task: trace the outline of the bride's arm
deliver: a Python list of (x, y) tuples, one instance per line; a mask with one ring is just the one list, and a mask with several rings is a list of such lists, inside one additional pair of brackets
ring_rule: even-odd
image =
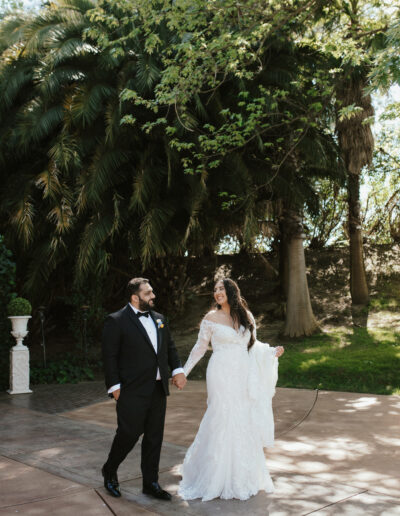
[(192, 349), (190, 354), (184, 366), (184, 372), (186, 377), (197, 363), (204, 355), (207, 350), (211, 337), (212, 328), (212, 324), (208, 319), (203, 319), (201, 323), (199, 332), (198, 337), (196, 343)]

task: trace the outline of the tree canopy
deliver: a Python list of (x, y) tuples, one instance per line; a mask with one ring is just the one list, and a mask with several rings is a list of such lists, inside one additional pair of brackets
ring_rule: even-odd
[[(399, 13), (386, 2), (296, 0), (239, 2), (231, 0), (148, 0), (58, 0), (43, 7), (38, 13), (18, 12), (5, 18), (0, 27), (0, 45), (3, 57), (0, 72), (0, 162), (1, 190), (0, 228), (18, 258), (25, 288), (39, 299), (49, 295), (43, 284), (65, 289), (70, 277), (76, 285), (132, 267), (145, 269), (159, 259), (213, 251), (225, 235), (237, 236), (243, 248), (251, 249), (260, 235), (279, 239), (278, 223), (286, 207), (302, 215), (305, 208), (309, 221), (320, 226), (309, 239), (318, 246), (338, 224), (335, 197), (346, 186), (350, 155), (359, 157), (360, 167), (372, 161), (373, 141), (367, 150), (371, 119), (366, 89), (391, 84), (396, 80), (393, 50), (397, 44), (397, 24), (392, 21)], [(320, 219), (324, 210), (333, 210), (330, 221)], [(356, 124), (359, 136), (353, 139)], [(356, 88), (358, 96), (348, 96)]]

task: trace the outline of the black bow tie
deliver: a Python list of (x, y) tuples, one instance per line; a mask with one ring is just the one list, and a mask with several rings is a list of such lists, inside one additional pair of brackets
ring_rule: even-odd
[(139, 311), (138, 310), (137, 315), (140, 319), (141, 316), (148, 317), (149, 315), (149, 311), (141, 312)]

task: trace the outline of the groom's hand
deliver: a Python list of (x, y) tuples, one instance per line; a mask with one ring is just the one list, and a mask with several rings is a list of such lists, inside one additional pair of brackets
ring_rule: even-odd
[(172, 384), (176, 386), (179, 390), (182, 390), (186, 384), (187, 382), (186, 377), (184, 373), (179, 373), (172, 377)]
[(120, 395), (120, 389), (118, 389), (112, 392), (112, 393), (115, 400), (117, 401)]

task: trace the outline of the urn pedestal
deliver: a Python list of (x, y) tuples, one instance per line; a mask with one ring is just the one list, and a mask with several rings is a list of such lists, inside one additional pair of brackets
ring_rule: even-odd
[(23, 340), (28, 333), (27, 327), (28, 321), (32, 316), (10, 316), (9, 318), (12, 324), (12, 329), (11, 334), (16, 340), (17, 344), (10, 349), (10, 388), (7, 392), (11, 394), (18, 394), (29, 393), (33, 392), (29, 388), (30, 375), (29, 362), (29, 348), (23, 344)]

